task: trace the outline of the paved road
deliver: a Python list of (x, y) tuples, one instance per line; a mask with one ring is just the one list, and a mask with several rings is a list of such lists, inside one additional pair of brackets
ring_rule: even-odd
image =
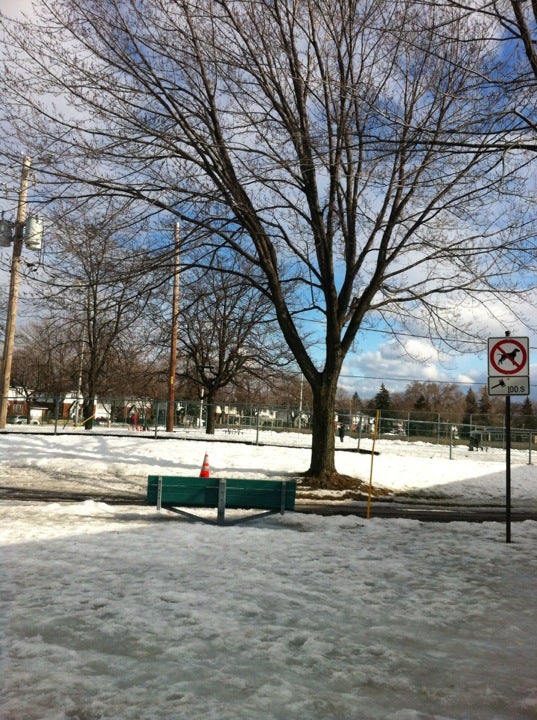
[[(431, 522), (450, 522), (454, 521), (475, 522), (505, 522), (506, 517), (505, 508), (501, 506), (488, 507), (406, 503), (401, 501), (389, 502), (377, 500), (371, 503), (371, 518), (403, 518)], [(43, 502), (79, 502), (90, 500), (118, 505), (145, 505), (145, 498), (138, 493), (126, 493), (62, 491), (0, 485), (0, 500), (34, 501)], [(352, 515), (365, 518), (367, 514), (367, 502), (340, 503), (336, 501), (312, 502), (305, 500), (297, 500), (296, 512), (307, 514), (315, 514), (327, 516), (336, 515)], [(526, 510), (517, 508), (511, 510), (511, 521), (537, 520), (537, 510), (533, 509)]]
[[(492, 507), (433, 505), (396, 502), (387, 502), (377, 501), (372, 503), (370, 517), (375, 518), (401, 518), (412, 519), (429, 522), (450, 522), (454, 521), (475, 522), (506, 522), (506, 512), (505, 507), (498, 506)], [(300, 503), (296, 508), (298, 512), (326, 515), (354, 515), (365, 518), (367, 514), (367, 502), (358, 502), (351, 505), (335, 503), (320, 504), (316, 503)], [(518, 509), (511, 509), (511, 522), (517, 522), (527, 520), (537, 520), (537, 511)]]
[(18, 487), (0, 485), (0, 500), (9, 500), (43, 502), (81, 502), (89, 500), (111, 504), (130, 505), (145, 505), (145, 497), (139, 493), (120, 493), (92, 491), (86, 492), (52, 489), (50, 490), (38, 488)]

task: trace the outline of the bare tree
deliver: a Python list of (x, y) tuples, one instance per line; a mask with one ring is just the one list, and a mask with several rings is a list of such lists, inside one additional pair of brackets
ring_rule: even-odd
[(184, 287), (178, 347), (183, 377), (201, 390), (206, 399), (207, 415), (206, 432), (214, 435), (216, 418), (216, 403), (219, 391), (225, 388), (240, 387), (246, 377), (262, 378), (267, 386), (276, 373), (291, 362), (290, 353), (283, 342), (274, 319), (272, 306), (267, 297), (251, 286), (245, 279), (247, 272), (243, 269), (237, 275), (222, 267), (193, 270), (187, 274), (188, 280)]
[(78, 364), (76, 351), (69, 337), (53, 322), (34, 322), (26, 327), (19, 340), (19, 348), (14, 352), (12, 372), (13, 384), (23, 389), (29, 405), (33, 403), (38, 395), (52, 398), (57, 412), (61, 401), (76, 385)]
[(91, 429), (97, 392), (108, 396), (118, 391), (118, 374), (124, 379), (121, 384), (123, 392), (134, 386), (139, 391), (140, 357), (143, 357), (146, 374), (144, 385), (149, 393), (150, 382), (147, 373), (151, 360), (156, 361), (154, 350), (149, 346), (142, 319), (156, 283), (152, 270), (153, 262), (140, 239), (132, 236), (132, 228), (121, 226), (120, 221), (121, 216), (108, 202), (99, 214), (71, 216), (67, 220), (57, 217), (54, 226), (54, 236), (49, 243), (45, 260), (46, 277), (39, 282), (44, 310), (56, 328), (56, 333), (64, 338), (77, 358), (80, 388), (84, 398), (83, 414), (86, 429)]
[(512, 14), (512, 18), (507, 15), (499, 2), (494, 2), (494, 9), (501, 23), (510, 35), (519, 41), (522, 46), (534, 79), (537, 80), (537, 52), (536, 45), (537, 13), (537, 4), (534, 2), (526, 2), (526, 0), (509, 0), (509, 4)]
[(402, 393), (393, 394), (393, 407), (399, 411), (411, 411), (421, 404), (428, 410), (435, 413), (441, 414), (444, 420), (460, 422), (464, 411), (464, 394), (455, 383), (417, 382), (408, 384)]
[[(152, 0), (113, 0), (91, 3), (80, 0), (43, 0), (43, 24), (35, 28), (4, 21), (6, 66), (2, 81), (5, 115), (10, 129), (37, 138), (33, 152), (42, 183), (51, 178), (50, 192), (80, 198), (105, 191), (145, 201), (151, 213), (163, 209), (210, 232), (206, 251), (237, 253), (258, 270), (249, 280), (270, 299), (284, 337), (313, 393), (312, 454), (308, 474), (324, 485), (335, 479), (334, 415), (337, 384), (343, 361), (368, 318), (382, 318), (395, 332), (408, 322), (427, 321), (437, 335), (453, 334), (462, 327), (455, 308), (469, 297), (485, 304), (495, 297), (507, 303), (511, 294), (529, 290), (525, 272), (535, 262), (530, 249), (534, 220), (523, 205), (531, 159), (523, 153), (529, 142), (506, 103), (504, 89), (489, 80), (506, 62), (494, 39), (495, 20), (482, 17), (476, 33), (475, 17), (456, 8), (407, 0), (248, 0), (178, 0), (173, 4)], [(303, 327), (318, 327), (316, 346), (304, 343)]]
[(506, 53), (508, 61), (504, 67), (510, 69), (510, 73), (501, 77), (504, 82), (519, 78), (519, 87), (527, 86), (529, 75), (537, 79), (537, 52), (535, 46), (537, 23), (537, 4), (532, 0), (486, 0), (478, 4), (456, 0), (443, 0), (433, 3), (429, 0), (422, 0), (422, 5), (429, 7), (433, 4), (457, 10), (457, 18), (462, 15), (477, 20), (476, 27), (477, 33), (481, 24), (480, 18), (484, 18), (487, 25), (492, 19), (497, 25), (499, 32), (496, 33), (496, 38), (500, 43), (511, 44), (513, 40), (520, 51), (525, 57), (528, 64), (524, 67), (520, 61), (522, 56), (514, 53), (511, 47)]
[[(534, 0), (484, 0), (478, 4), (461, 0), (420, 0), (421, 5), (428, 9), (432, 6), (447, 8), (451, 17), (450, 22), (444, 23), (443, 32), (446, 37), (457, 36), (460, 19), (473, 22), (475, 35), (480, 35), (484, 26), (489, 36), (493, 36), (499, 61), (490, 66), (486, 81), (489, 87), (501, 88), (502, 112), (504, 116), (510, 114), (512, 125), (517, 128), (517, 136), (512, 136), (511, 151), (523, 146), (533, 152), (537, 149), (534, 136), (537, 126), (535, 118), (535, 89), (537, 77), (537, 4)], [(475, 79), (481, 82), (483, 78)]]

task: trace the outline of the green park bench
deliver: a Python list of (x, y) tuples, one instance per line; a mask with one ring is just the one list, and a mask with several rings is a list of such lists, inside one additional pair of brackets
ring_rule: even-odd
[[(156, 506), (158, 510), (165, 509), (182, 515), (194, 520), (220, 525), (228, 525), (276, 513), (284, 514), (285, 510), (295, 510), (296, 480), (249, 480), (245, 479), (162, 476), (153, 475), (148, 477), (147, 496), (147, 504)], [(216, 519), (206, 518), (184, 510), (185, 507), (198, 508), (209, 508), (217, 510)], [(225, 509), (257, 510), (258, 512), (225, 521)]]

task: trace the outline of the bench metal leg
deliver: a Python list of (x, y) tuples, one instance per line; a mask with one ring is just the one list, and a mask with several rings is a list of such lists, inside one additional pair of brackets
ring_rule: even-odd
[(225, 525), (225, 515), (226, 493), (226, 479), (219, 479), (218, 498), (218, 502), (217, 525)]
[(268, 510), (263, 512), (247, 515), (229, 520), (229, 519), (223, 524), (227, 526), (234, 525), (247, 522), (251, 520), (258, 519), (262, 517), (266, 517), (270, 515), (273, 515), (279, 511)]
[(225, 526), (229, 526), (238, 524), (268, 516), (273, 515), (279, 511), (269, 510), (232, 519), (227, 520), (216, 518), (216, 520), (212, 518), (206, 518), (173, 506), (165, 504), (164, 509), (180, 515), (190, 520), (211, 525)]
[(169, 511), (180, 515), (188, 519), (193, 521), (200, 522), (214, 526), (216, 523), (214, 519), (210, 518), (206, 518), (173, 506), (165, 505), (165, 509)]
[(286, 481), (282, 481), (281, 486), (281, 491), (280, 510), (280, 514), (284, 516), (285, 510), (286, 488)]
[(159, 512), (161, 511), (162, 503), (162, 491), (163, 481), (162, 476), (158, 476), (157, 497), (157, 511)]

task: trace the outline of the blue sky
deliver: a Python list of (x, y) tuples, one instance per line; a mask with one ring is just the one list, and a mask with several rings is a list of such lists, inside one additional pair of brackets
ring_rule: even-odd
[[(451, 325), (460, 336), (458, 345), (451, 335), (429, 338), (425, 323), (419, 323), (419, 319), (408, 316), (406, 320), (407, 328), (394, 337), (387, 326), (380, 323), (372, 330), (369, 316), (365, 318), (367, 325), (358, 333), (354, 346), (345, 359), (339, 385), (341, 390), (351, 393), (357, 392), (361, 399), (366, 400), (374, 396), (382, 383), (392, 392), (401, 392), (412, 382), (456, 383), (464, 394), (470, 388), (477, 392), (488, 383), (488, 361), (487, 342), (489, 337), (504, 337), (506, 331), (510, 331), (512, 337), (528, 337), (530, 349), (530, 391), (532, 376), (537, 377), (537, 338), (532, 329), (537, 327), (537, 305), (535, 294), (528, 291), (524, 297), (520, 296), (508, 307), (506, 295), (481, 297), (481, 302), (458, 301), (455, 310), (448, 303), (444, 312)], [(322, 367), (324, 356), (323, 331), (319, 321), (305, 322), (304, 329), (318, 337), (318, 368)], [(537, 399), (537, 379), (531, 395)], [(314, 347), (310, 352), (314, 360), (316, 356)]]
[(356, 351), (349, 354), (344, 365), (340, 386), (352, 392), (356, 391), (362, 399), (367, 399), (375, 395), (382, 382), (390, 391), (397, 392), (401, 391), (412, 382), (442, 382), (459, 383), (463, 393), (471, 386), (476, 391), (487, 378), (486, 337), (482, 343), (482, 351), (469, 354), (440, 354), (427, 339), (408, 336), (400, 336), (396, 339), (389, 336), (365, 331), (361, 337)]
[[(340, 387), (350, 392), (357, 392), (362, 399), (368, 399), (376, 394), (382, 382), (392, 393), (404, 390), (409, 383), (416, 381), (421, 382), (456, 383), (464, 393), (471, 387), (477, 392), (487, 382), (488, 374), (487, 337), (504, 337), (505, 327), (498, 322), (497, 327), (484, 332), (479, 337), (474, 351), (469, 353), (439, 352), (426, 337), (399, 336), (397, 340), (387, 335), (371, 332), (365, 332), (361, 335), (355, 352), (350, 352), (345, 362), (340, 383)], [(523, 327), (519, 328), (513, 325), (511, 333), (513, 337), (529, 337), (530, 351), (530, 384), (537, 371), (537, 343), (534, 336)], [(530, 391), (530, 396), (537, 398), (537, 387)], [(405, 354), (405, 347), (411, 354)]]

